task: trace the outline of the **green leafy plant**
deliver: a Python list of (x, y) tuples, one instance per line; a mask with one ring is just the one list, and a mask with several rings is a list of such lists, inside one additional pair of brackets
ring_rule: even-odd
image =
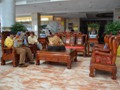
[(92, 31), (94, 29), (99, 30), (100, 25), (97, 23), (90, 23), (89, 25), (88, 23), (88, 28), (91, 28)]
[(105, 33), (107, 34), (111, 34), (116, 35), (120, 30), (120, 21), (116, 21), (112, 22), (107, 23), (106, 27), (105, 25)]
[(20, 31), (24, 32), (28, 30), (27, 29), (22, 23), (14, 23), (16, 24), (12, 25), (11, 29), (10, 27), (11, 31), (14, 31), (16, 34), (19, 30)]

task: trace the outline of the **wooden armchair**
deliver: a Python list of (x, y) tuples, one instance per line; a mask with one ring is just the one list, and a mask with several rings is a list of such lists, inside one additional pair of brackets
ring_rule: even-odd
[(17, 61), (19, 56), (17, 55), (14, 48), (9, 48), (5, 47), (4, 42), (8, 35), (9, 37), (10, 33), (9, 31), (3, 31), (2, 34), (2, 39), (1, 43), (2, 51), (1, 64), (1, 65), (5, 65), (5, 62), (8, 60), (12, 60), (14, 68), (16, 65), (17, 67)]
[(89, 76), (92, 77), (94, 77), (94, 71), (98, 69), (98, 70), (102, 70), (107, 71), (112, 73), (112, 77), (110, 78), (115, 79), (116, 79), (117, 68), (115, 63), (116, 59), (118, 45), (120, 44), (120, 37), (115, 37), (112, 42), (112, 48), (113, 48), (111, 52), (109, 53), (101, 52), (94, 50), (93, 51), (91, 60), (90, 65), (90, 72)]

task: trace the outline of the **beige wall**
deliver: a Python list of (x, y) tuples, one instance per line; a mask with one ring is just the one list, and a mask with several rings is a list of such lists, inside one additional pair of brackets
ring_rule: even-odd
[(79, 31), (80, 27), (80, 18), (67, 18), (66, 21), (66, 28), (68, 31), (68, 25), (69, 23), (73, 23), (73, 28), (76, 32)]

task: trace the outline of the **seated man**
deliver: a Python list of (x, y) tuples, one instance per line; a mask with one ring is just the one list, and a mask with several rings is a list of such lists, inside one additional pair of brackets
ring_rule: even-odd
[(25, 67), (29, 66), (25, 64), (25, 60), (26, 56), (27, 55), (30, 60), (29, 64), (30, 62), (30, 64), (34, 64), (31, 50), (27, 47), (22, 47), (22, 40), (19, 38), (20, 34), (21, 33), (16, 33), (18, 34), (14, 37), (13, 31), (12, 33), (11, 31), (10, 36), (8, 36), (5, 40), (5, 46), (7, 46), (9, 48), (14, 47), (16, 51), (16, 53), (20, 55), (19, 66), (21, 67)]
[(33, 33), (35, 32), (31, 32), (30, 35), (29, 37), (28, 35), (28, 43), (31, 44), (36, 44), (40, 51), (41, 49), (42, 51), (42, 44), (38, 42), (37, 36)]

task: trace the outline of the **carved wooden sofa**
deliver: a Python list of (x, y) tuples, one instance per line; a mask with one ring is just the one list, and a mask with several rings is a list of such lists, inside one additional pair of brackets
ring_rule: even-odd
[[(11, 60), (12, 60), (13, 66), (16, 67), (18, 65), (19, 61), (19, 54), (17, 54), (15, 48), (14, 47), (10, 48), (7, 48), (4, 44), (4, 42), (8, 35), (9, 37), (10, 33), (9, 31), (3, 31), (2, 34), (1, 46), (2, 50), (1, 64), (1, 65), (5, 65), (6, 63), (6, 61)], [(28, 62), (29, 60), (29, 58), (25, 58), (27, 59), (24, 61)], [(23, 47), (24, 47), (24, 46), (23, 45)]]
[(57, 33), (58, 36), (62, 39), (65, 44), (65, 47), (70, 49), (74, 49), (78, 52), (82, 52), (84, 56), (87, 54), (87, 49), (86, 51), (87, 45), (87, 35), (86, 34), (76, 33), (65, 32), (61, 33)]

